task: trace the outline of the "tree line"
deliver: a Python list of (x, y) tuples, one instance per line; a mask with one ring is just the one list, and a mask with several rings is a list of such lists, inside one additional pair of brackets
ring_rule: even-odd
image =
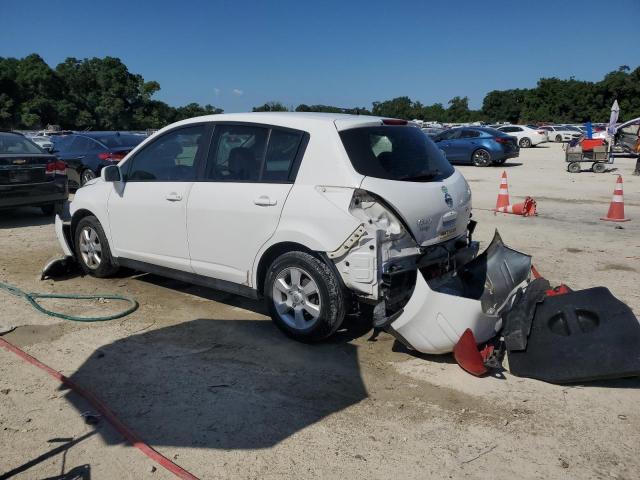
[[(203, 106), (193, 103), (180, 107), (174, 107), (151, 97), (161, 89), (157, 81), (145, 81), (141, 75), (130, 72), (120, 59), (112, 57), (84, 59), (69, 58), (52, 69), (39, 55), (32, 54), (22, 59), (0, 57), (0, 128), (40, 128), (52, 123), (71, 129), (116, 130), (158, 128), (181, 119), (207, 114), (222, 113), (221, 109), (208, 104)], [(516, 123), (545, 122), (580, 123), (586, 121), (607, 121), (613, 101), (617, 98), (623, 119), (640, 118), (640, 66), (633, 71), (624, 64), (598, 82), (580, 81), (575, 79), (541, 78), (534, 88), (490, 91), (484, 98), (481, 110), (470, 109), (468, 97), (455, 96), (445, 105), (438, 103), (425, 105), (406, 96), (373, 103), (371, 108), (300, 104), (296, 107), (273, 101), (254, 107), (252, 111), (284, 111), (368, 114), (390, 117), (446, 122), (505, 121)]]
[(0, 128), (40, 128), (50, 124), (60, 125), (64, 128), (79, 130), (133, 130), (162, 127), (175, 121), (195, 116), (223, 112), (211, 105), (192, 103), (178, 108), (151, 98), (161, 88), (157, 81), (145, 81), (141, 75), (131, 73), (120, 59), (112, 57), (84, 59), (69, 58), (52, 69), (38, 54), (32, 54), (22, 59), (0, 57)]

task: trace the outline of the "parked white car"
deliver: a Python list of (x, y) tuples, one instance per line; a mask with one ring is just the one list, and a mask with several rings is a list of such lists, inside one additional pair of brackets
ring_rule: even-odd
[[(170, 124), (140, 144), (118, 164), (103, 168), (101, 177), (91, 181), (77, 191), (66, 216), (56, 218), (56, 231), (65, 254), (76, 258), (85, 272), (96, 277), (110, 276), (122, 265), (254, 298), (264, 297), (274, 322), (287, 334), (301, 340), (320, 340), (335, 332), (353, 305), (370, 305), (375, 325), (391, 332), (407, 345), (429, 353), (449, 352), (467, 327), (472, 329), (479, 342), (495, 336), (500, 310), (512, 288), (502, 289), (484, 263), (480, 268), (482, 276), (473, 298), (464, 298), (453, 284), (466, 281), (455, 272), (476, 257), (478, 243), (471, 241), (471, 191), (462, 174), (454, 169), (428, 137), (402, 120), (334, 114), (268, 112), (204, 116)], [(508, 287), (523, 280), (510, 268)], [(490, 300), (476, 296), (488, 284)]]
[(582, 136), (582, 133), (573, 129), (569, 129), (565, 126), (559, 125), (546, 125), (544, 126), (540, 126), (539, 129), (547, 131), (549, 141), (558, 142), (566, 142), (570, 141), (575, 138)]
[(42, 148), (48, 150), (52, 150), (53, 148), (53, 143), (50, 139), (49, 137), (43, 136), (30, 136), (28, 138)]
[(547, 131), (540, 129), (534, 129), (525, 125), (509, 125), (497, 127), (497, 130), (501, 131), (517, 138), (519, 146), (522, 148), (528, 148), (548, 141)]

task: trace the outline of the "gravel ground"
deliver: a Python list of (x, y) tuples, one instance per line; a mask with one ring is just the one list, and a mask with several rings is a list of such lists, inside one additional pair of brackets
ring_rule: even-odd
[[(127, 319), (89, 324), (63, 322), (38, 314), (17, 298), (0, 293), (0, 330), (15, 327), (5, 338), (93, 391), (152, 446), (201, 478), (489, 478), (637, 478), (640, 467), (640, 380), (630, 379), (580, 386), (556, 386), (507, 374), (502, 378), (474, 378), (463, 372), (449, 356), (412, 356), (384, 333), (374, 340), (366, 323), (352, 318), (335, 338), (321, 345), (302, 345), (286, 339), (271, 324), (259, 303), (153, 276), (124, 274), (108, 281), (77, 277), (55, 282), (38, 280), (41, 265), (59, 250), (51, 223), (32, 208), (0, 213), (0, 280), (31, 291), (79, 293), (114, 292), (136, 296), (142, 307)], [(492, 214), (502, 168), (460, 167), (473, 188), (477, 238), (486, 247), (497, 227), (508, 245), (534, 256), (536, 266), (548, 279), (581, 288), (604, 284), (638, 313), (640, 304), (640, 178), (631, 176), (633, 160), (617, 160), (615, 172), (567, 174), (560, 144), (547, 144), (520, 152), (521, 156), (505, 165), (513, 199), (531, 195), (538, 201), (539, 217), (531, 218)], [(120, 438), (104, 421), (86, 422), (93, 409), (40, 371), (0, 349), (0, 473), (20, 469), (15, 478), (59, 478), (128, 479), (172, 477)], [(598, 220), (607, 212), (617, 173), (624, 175), (626, 212), (633, 221), (619, 225)], [(116, 308), (116, 304), (92, 302), (82, 310), (96, 312)]]

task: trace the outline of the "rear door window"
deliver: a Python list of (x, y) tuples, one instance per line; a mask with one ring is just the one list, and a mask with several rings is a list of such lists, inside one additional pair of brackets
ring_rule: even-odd
[(422, 181), (435, 181), (450, 177), (454, 170), (437, 146), (425, 135), (419, 129), (403, 126), (381, 126), (377, 127), (362, 127), (340, 131), (340, 136), (347, 153), (355, 170), (362, 175), (391, 180)]
[(461, 137), (462, 138), (475, 138), (480, 136), (480, 132), (473, 130), (462, 130)]
[(221, 124), (215, 126), (213, 144), (210, 150), (207, 165), (206, 178), (210, 180), (232, 182), (255, 182), (259, 181), (262, 165), (264, 159), (269, 129), (264, 127), (243, 125), (227, 125)]

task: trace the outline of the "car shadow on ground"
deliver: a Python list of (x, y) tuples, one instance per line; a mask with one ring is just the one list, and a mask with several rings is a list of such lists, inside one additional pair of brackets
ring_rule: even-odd
[(505, 162), (505, 163), (497, 165), (494, 166), (497, 167), (506, 167), (504, 168), (518, 167), (523, 165), (523, 163), (519, 162)]
[(22, 208), (8, 209), (0, 209), (0, 230), (5, 229), (17, 228), (35, 226), (49, 225), (54, 223), (54, 215), (49, 215), (45, 216), (38, 207), (23, 207)]
[[(133, 276), (137, 280), (188, 294), (227, 305), (231, 307), (247, 310), (268, 317), (269, 313), (263, 299), (256, 300), (216, 290), (161, 276), (139, 272), (120, 270), (119, 276)], [(363, 315), (350, 314), (346, 316), (340, 329), (325, 342), (341, 344), (364, 336), (372, 331), (372, 319)]]
[[(359, 402), (368, 396), (361, 376), (356, 345), (338, 341), (308, 345), (288, 339), (267, 320), (231, 320), (197, 319), (192, 321), (142, 333), (118, 340), (95, 351), (70, 378), (93, 392), (148, 443), (155, 445), (228, 449), (251, 449), (268, 448), (320, 420)], [(68, 394), (68, 401), (80, 410), (76, 395)], [(103, 438), (106, 443), (113, 444), (113, 438)]]

